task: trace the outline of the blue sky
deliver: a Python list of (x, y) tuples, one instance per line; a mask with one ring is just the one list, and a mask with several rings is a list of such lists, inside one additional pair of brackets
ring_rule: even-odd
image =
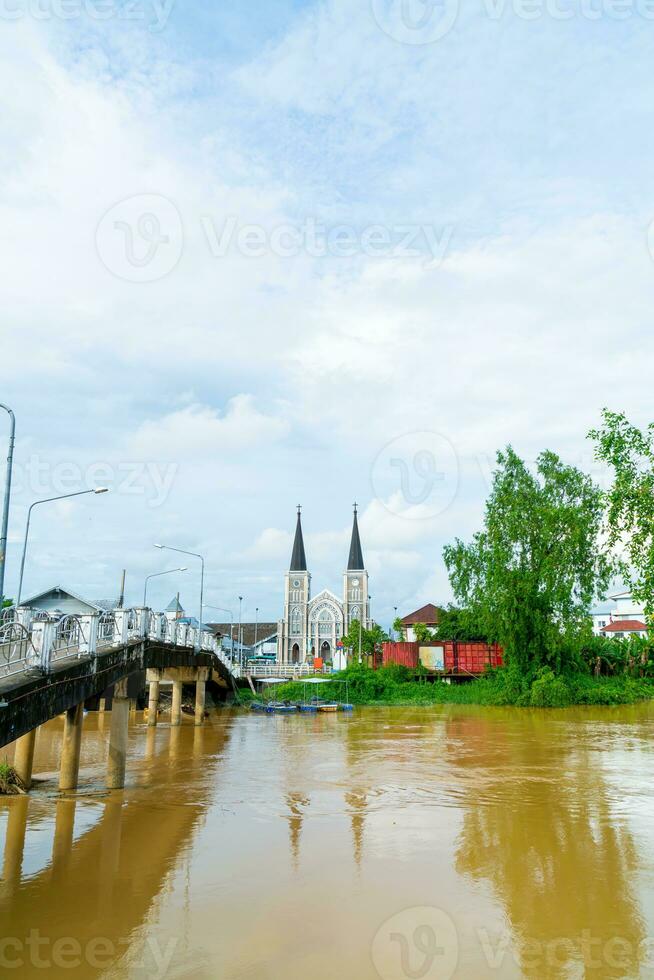
[[(302, 502), (314, 587), (340, 588), (354, 499), (358, 499), (376, 616), (450, 598), (440, 550), (455, 535), (466, 537), (479, 525), (494, 451), (509, 441), (529, 459), (548, 446), (602, 478), (584, 436), (605, 405), (626, 411), (638, 423), (650, 422), (654, 264), (650, 250), (654, 22), (644, 1), (525, 4), (496, 0), (432, 6), (422, 0), (304, 3), (110, 3), (101, 22), (90, 0), (70, 0), (68, 21), (55, 1), (38, 20), (26, 0), (17, 0), (0, 33), (0, 70), (5, 99), (0, 130), (0, 240), (3, 305), (0, 397), (18, 413), (17, 471), (8, 550), (7, 591), (14, 592), (26, 507), (32, 499), (106, 481), (113, 494), (43, 507), (35, 522), (24, 587), (28, 593), (58, 582), (90, 597), (111, 594), (125, 566), (131, 600), (138, 600), (144, 575), (167, 566), (151, 544), (158, 540), (207, 553), (210, 604), (231, 607), (243, 593), (245, 613), (277, 618), (297, 502)], [(173, 576), (152, 585), (152, 601), (168, 600)], [(178, 584), (190, 609), (197, 582), (190, 572)]]

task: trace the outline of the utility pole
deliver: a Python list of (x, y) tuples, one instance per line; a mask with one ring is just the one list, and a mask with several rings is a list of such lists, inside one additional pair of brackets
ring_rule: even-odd
[(121, 579), (120, 591), (118, 603), (117, 609), (121, 609), (124, 607), (125, 589), (126, 571), (127, 570), (123, 569)]

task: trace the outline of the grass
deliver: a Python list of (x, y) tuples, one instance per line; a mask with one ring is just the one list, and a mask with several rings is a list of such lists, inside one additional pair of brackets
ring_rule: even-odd
[(13, 766), (12, 767), (6, 759), (0, 763), (0, 795), (18, 795), (25, 792), (25, 788), (21, 780)]
[(626, 676), (597, 678), (583, 673), (557, 677), (548, 669), (541, 669), (534, 679), (527, 680), (506, 669), (494, 670), (480, 678), (460, 684), (448, 684), (440, 680), (432, 681), (422, 677), (415, 678), (415, 672), (399, 665), (389, 665), (376, 671), (365, 668), (355, 667), (334, 676), (334, 682), (310, 688), (298, 681), (275, 686), (274, 699), (300, 702), (316, 694), (326, 700), (345, 701), (346, 689), (342, 682), (347, 680), (347, 700), (358, 705), (433, 705), (451, 703), (496, 706), (511, 705), (525, 707), (564, 707), (572, 705), (606, 705), (629, 704), (654, 698), (654, 681)]

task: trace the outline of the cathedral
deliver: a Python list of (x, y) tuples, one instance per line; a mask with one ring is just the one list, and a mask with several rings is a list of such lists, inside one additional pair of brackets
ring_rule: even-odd
[(369, 611), (368, 575), (365, 569), (358, 526), (357, 509), (355, 504), (351, 541), (347, 566), (343, 574), (343, 590), (342, 599), (326, 588), (311, 597), (311, 576), (308, 570), (301, 521), (301, 508), (298, 507), (296, 530), (289, 571), (285, 575), (284, 617), (278, 626), (278, 661), (285, 663), (303, 663), (319, 656), (340, 668), (345, 666), (343, 652), (337, 645), (354, 620), (362, 621), (365, 628), (369, 628)]

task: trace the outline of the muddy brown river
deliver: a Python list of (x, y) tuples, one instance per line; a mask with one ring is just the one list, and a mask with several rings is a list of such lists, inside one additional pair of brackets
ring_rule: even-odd
[(79, 792), (62, 799), (55, 781), (64, 721), (57, 719), (39, 732), (34, 772), (39, 781), (30, 796), (0, 801), (3, 871), (0, 886), (0, 976), (283, 980), (408, 980), (501, 978), (654, 977), (654, 706), (543, 712), (455, 707), (431, 709), (365, 708), (348, 715), (259, 716), (228, 709), (216, 710), (203, 729), (186, 719), (181, 728), (146, 729), (141, 714), (132, 717), (126, 791), (107, 794), (103, 782), (110, 716), (86, 715)]

